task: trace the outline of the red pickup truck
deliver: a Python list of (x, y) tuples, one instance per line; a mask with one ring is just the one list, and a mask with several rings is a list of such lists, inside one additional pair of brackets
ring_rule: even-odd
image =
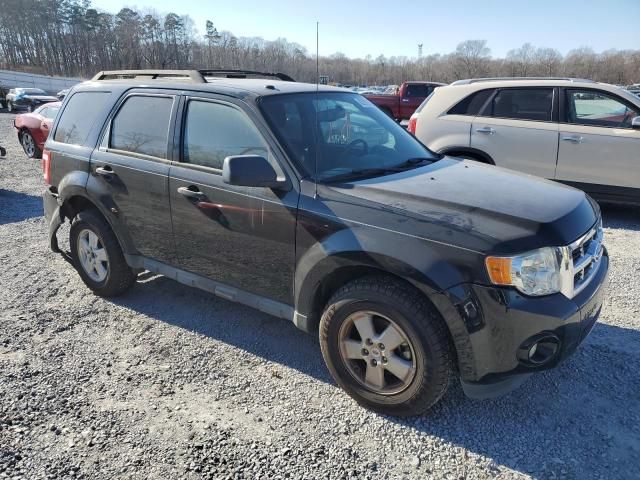
[(399, 121), (411, 118), (410, 117), (427, 96), (431, 94), (436, 87), (446, 85), (442, 83), (418, 81), (413, 81), (409, 82), (404, 82), (400, 87), (397, 94), (393, 95), (363, 95), (390, 116)]

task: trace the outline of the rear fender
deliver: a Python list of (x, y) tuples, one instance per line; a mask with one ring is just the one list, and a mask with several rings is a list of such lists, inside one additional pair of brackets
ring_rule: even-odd
[(136, 254), (137, 252), (121, 218), (113, 200), (107, 189), (104, 185), (87, 172), (75, 171), (66, 175), (60, 182), (58, 188), (58, 203), (60, 207), (60, 216), (63, 222), (65, 217), (72, 221), (76, 210), (74, 204), (79, 201), (87, 202), (99, 211), (109, 224), (116, 236), (122, 249), (125, 254)]

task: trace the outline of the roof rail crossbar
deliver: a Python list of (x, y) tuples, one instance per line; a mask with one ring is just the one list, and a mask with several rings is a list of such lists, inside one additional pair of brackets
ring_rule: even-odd
[(154, 80), (159, 79), (182, 79), (186, 78), (193, 83), (206, 83), (206, 80), (200, 72), (196, 70), (149, 70), (118, 70), (102, 71), (96, 74), (92, 79), (93, 81), (127, 79), (135, 79), (133, 78)]
[(490, 78), (483, 78), (465, 79), (456, 81), (451, 84), (454, 85), (463, 85), (482, 82), (499, 81), (511, 81), (546, 80), (565, 81), (576, 82), (593, 83), (597, 83), (596, 81), (588, 79), (584, 79), (568, 77), (492, 77)]
[(283, 73), (279, 73), (263, 72), (247, 70), (219, 69), (205, 69), (197, 71), (204, 76), (214, 77), (237, 78), (260, 77), (273, 77), (283, 81), (296, 82), (293, 78)]

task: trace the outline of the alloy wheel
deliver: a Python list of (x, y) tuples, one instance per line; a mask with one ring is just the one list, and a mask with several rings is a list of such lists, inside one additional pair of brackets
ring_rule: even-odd
[(79, 261), (83, 269), (90, 278), (97, 282), (101, 282), (105, 280), (108, 274), (109, 268), (109, 260), (106, 250), (99, 237), (91, 230), (87, 229), (83, 229), (78, 236), (78, 243), (77, 247)]
[(24, 132), (22, 136), (22, 145), (25, 152), (29, 157), (34, 157), (36, 150), (35, 142), (32, 136), (29, 132)]
[(416, 361), (415, 350), (405, 331), (395, 322), (382, 314), (372, 311), (357, 311), (346, 318), (341, 326), (339, 334), (339, 348), (341, 357), (348, 371), (360, 385), (377, 394), (388, 395), (396, 394), (407, 388), (414, 380), (416, 373)]

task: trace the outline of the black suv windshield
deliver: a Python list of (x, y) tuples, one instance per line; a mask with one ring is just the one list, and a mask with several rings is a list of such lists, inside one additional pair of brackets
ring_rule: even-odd
[(319, 181), (324, 181), (381, 175), (422, 165), (427, 161), (435, 161), (440, 157), (428, 150), (404, 129), (367, 99), (358, 94), (335, 92), (312, 92), (296, 94), (285, 94), (262, 97), (261, 108), (271, 126), (291, 157), (311, 176)]

